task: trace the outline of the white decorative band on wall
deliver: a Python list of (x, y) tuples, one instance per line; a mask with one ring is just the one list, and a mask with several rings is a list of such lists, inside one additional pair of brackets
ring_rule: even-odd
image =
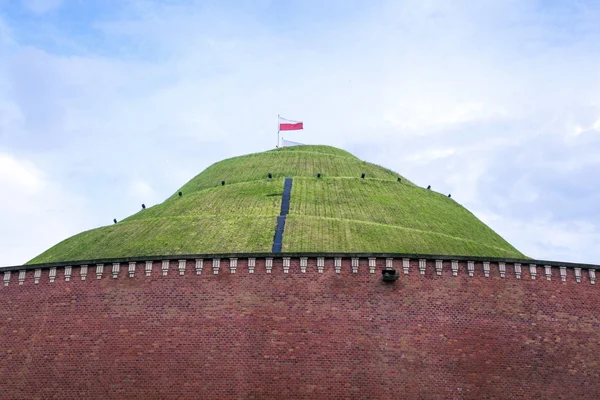
[(342, 258), (340, 257), (335, 257), (334, 260), (334, 267), (336, 274), (340, 274), (341, 272), (341, 266)]
[(536, 264), (530, 264), (529, 268), (530, 270), (530, 278), (535, 281), (537, 273), (537, 268)]
[(153, 262), (151, 261), (146, 261), (145, 266), (145, 272), (146, 276), (151, 276), (153, 266)]
[(451, 267), (453, 276), (457, 276), (458, 274), (458, 260), (452, 260), (451, 263)]
[(368, 259), (369, 273), (374, 274), (376, 266), (376, 259), (377, 258), (371, 257)]
[[(54, 283), (58, 274), (63, 274), (65, 282), (71, 282), (73, 268), (78, 268), (82, 282), (86, 280), (88, 272), (88, 264), (81, 265), (49, 266), (45, 268), (34, 268), (23, 266), (3, 271), (3, 286), (8, 287), (13, 279), (17, 287), (26, 285), (29, 270), (33, 269), (33, 283), (37, 285), (40, 281), (43, 273), (48, 275), (48, 283)], [(567, 282), (569, 277), (578, 283), (588, 280), (590, 284), (595, 285), (596, 275), (596, 268), (592, 266), (572, 266), (573, 275), (569, 275), (567, 266), (552, 266), (544, 263), (541, 270), (547, 281), (551, 281), (553, 267), (559, 270), (560, 282)], [(489, 278), (498, 273), (501, 278), (505, 278), (507, 264), (512, 264), (515, 279), (522, 279), (522, 264), (518, 262), (488, 261), (481, 261), (483, 276)], [(403, 257), (402, 262), (403, 274), (410, 275), (410, 261), (418, 261), (418, 276), (426, 276), (427, 263), (432, 262), (435, 266), (435, 275), (442, 276), (444, 259), (435, 258), (413, 258)], [(294, 259), (299, 261), (300, 273), (306, 273), (309, 263), (316, 265), (318, 273), (323, 274), (325, 265), (325, 256), (302, 256)], [(471, 260), (458, 261), (445, 259), (451, 263), (452, 276), (459, 276), (461, 270), (459, 265), (466, 266), (466, 271), (469, 277), (475, 276), (476, 262)], [(245, 258), (229, 257), (229, 273), (236, 274), (239, 259), (248, 264), (248, 273), (255, 274), (256, 258), (252, 257)], [(281, 260), (284, 274), (292, 273), (291, 265), (294, 258), (285, 256), (275, 260)], [(342, 268), (344, 257), (336, 256), (332, 257), (335, 274), (343, 274)], [(349, 257), (351, 268), (348, 272), (355, 274), (359, 273), (360, 257)], [(368, 256), (368, 274), (374, 274), (377, 267), (377, 258)], [(178, 276), (184, 276), (187, 266), (188, 259), (178, 259)], [(531, 280), (536, 280), (538, 272), (537, 265), (530, 263), (527, 270)], [(112, 262), (112, 279), (118, 279), (120, 275), (120, 262)], [(271, 274), (274, 264), (274, 257), (265, 257), (264, 259), (267, 274)], [(161, 275), (166, 276), (173, 260), (162, 260)], [(133, 261), (123, 261), (128, 263), (128, 277), (134, 277), (137, 263)], [(97, 280), (102, 279), (105, 263), (97, 263), (95, 270)], [(384, 265), (378, 268), (389, 269), (394, 269), (394, 258), (386, 256)], [(145, 268), (146, 276), (151, 276), (153, 261), (139, 261)], [(194, 259), (196, 275), (201, 275), (204, 259)], [(220, 270), (220, 258), (212, 258), (213, 273), (217, 275)]]
[(419, 271), (421, 275), (425, 275), (426, 269), (426, 259), (419, 259)]
[(266, 273), (269, 274), (272, 272), (273, 262), (273, 258), (269, 258), (271, 257), (265, 259), (265, 263)]
[(468, 273), (469, 277), (473, 277), (474, 275), (474, 261), (467, 261), (467, 265)]
[(306, 273), (308, 261), (308, 257), (300, 257), (300, 268), (302, 273)]
[(441, 276), (443, 271), (443, 261), (441, 260), (435, 260), (436, 275)]
[(514, 270), (516, 279), (521, 279), (521, 275), (522, 271), (521, 268), (521, 264), (519, 263), (515, 263), (514, 266)]
[(393, 269), (393, 258), (386, 258), (386, 263), (385, 268), (386, 270), (390, 270)]
[(402, 259), (403, 265), (403, 273), (407, 275), (409, 274), (410, 263), (410, 259), (408, 258), (404, 258)]
[(490, 262), (483, 262), (483, 269), (484, 275), (487, 279), (490, 275)]
[(317, 267), (318, 273), (323, 273), (324, 271), (324, 257), (317, 257)]
[(104, 264), (97, 264), (96, 269), (96, 274), (97, 280), (100, 280), (102, 277), (104, 270)]
[(112, 273), (113, 279), (117, 279), (120, 271), (120, 263), (113, 263)]
[(290, 262), (291, 258), (289, 257), (284, 257), (283, 260), (283, 269), (285, 274), (289, 273), (290, 266)]
[(352, 273), (358, 273), (359, 263), (359, 258), (355, 257), (354, 256), (351, 260)]
[(34, 274), (34, 284), (38, 284), (40, 280), (41, 276), (41, 268), (37, 268), (39, 269), (35, 269)]

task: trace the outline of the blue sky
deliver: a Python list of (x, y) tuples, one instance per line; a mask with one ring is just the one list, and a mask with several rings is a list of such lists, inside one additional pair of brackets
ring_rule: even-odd
[(120, 220), (145, 205), (159, 203), (211, 163), (230, 156), (271, 149), (276, 143), (276, 114), (305, 121), (306, 130), (288, 135), (291, 140), (342, 147), (365, 159), (395, 170), (417, 183), (451, 195), (527, 255), (537, 258), (600, 263), (600, 26), (600, 3), (581, 1), (301, 1), (166, 1), (0, 0), (0, 265), (20, 264), (72, 234)]

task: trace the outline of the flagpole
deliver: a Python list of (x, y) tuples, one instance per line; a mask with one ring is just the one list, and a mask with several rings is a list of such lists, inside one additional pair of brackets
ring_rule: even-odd
[(278, 113), (277, 120), (277, 131), (278, 133), (277, 144), (276, 148), (279, 148), (279, 146), (280, 138), (279, 140), (280, 134), (280, 125), (279, 120), (280, 122), (280, 117)]

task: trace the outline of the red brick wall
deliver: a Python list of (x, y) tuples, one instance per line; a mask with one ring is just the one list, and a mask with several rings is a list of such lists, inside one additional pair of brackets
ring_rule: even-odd
[[(123, 263), (118, 279), (111, 279), (112, 265), (106, 265), (102, 280), (96, 280), (95, 266), (90, 266), (87, 281), (80, 281), (79, 268), (74, 266), (71, 282), (64, 282), (64, 270), (59, 268), (55, 283), (49, 283), (46, 268), (38, 285), (33, 284), (33, 271), (29, 271), (22, 287), (17, 282), (18, 271), (13, 271), (9, 286), (0, 288), (0, 399), (152, 398), (171, 399), (200, 398), (277, 398), (500, 399), (600, 399), (600, 288), (590, 284), (586, 270), (578, 285), (571, 269), (566, 283), (561, 282), (556, 267), (549, 282), (539, 266), (537, 280), (530, 279), (528, 266), (523, 266), (522, 280), (515, 279), (512, 265), (507, 265), (506, 279), (501, 279), (494, 263), (490, 278), (484, 278), (480, 262), (475, 265), (475, 276), (470, 278), (463, 262), (458, 277), (452, 277), (449, 262), (444, 262), (443, 276), (435, 276), (434, 262), (428, 262), (425, 276), (419, 274), (417, 260), (411, 261), (411, 272), (392, 284), (382, 283), (380, 270), (385, 260), (378, 260), (377, 274), (368, 274), (367, 259), (361, 259), (359, 274), (351, 274), (350, 260), (343, 259), (341, 275), (334, 274), (333, 259), (326, 259), (324, 274), (317, 274), (313, 258), (306, 274), (300, 273), (298, 259), (292, 259), (290, 274), (284, 274), (280, 260), (275, 260), (272, 274), (265, 274), (264, 260), (257, 260), (256, 272), (249, 275), (245, 258), (239, 260), (236, 274), (230, 274), (228, 260), (222, 260), (219, 275), (212, 274), (212, 262), (206, 259), (202, 275), (196, 276), (193, 261), (188, 261), (185, 276), (179, 276), (176, 261), (171, 263), (168, 277), (161, 276), (161, 263), (155, 263), (151, 277), (145, 277), (143, 263), (138, 263), (135, 278), (127, 278), (128, 265)], [(402, 272), (401, 260), (393, 261), (396, 269)]]

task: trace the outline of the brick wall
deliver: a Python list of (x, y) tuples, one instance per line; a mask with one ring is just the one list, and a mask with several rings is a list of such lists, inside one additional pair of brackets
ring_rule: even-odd
[(333, 259), (326, 259), (324, 273), (317, 273), (316, 259), (310, 258), (306, 273), (300, 273), (299, 260), (292, 258), (288, 275), (284, 273), (281, 259), (274, 259), (272, 273), (265, 273), (265, 259), (257, 259), (255, 273), (248, 273), (247, 260), (239, 258), (235, 275), (230, 272), (228, 259), (221, 260), (219, 273), (214, 275), (211, 260), (205, 260), (201, 276), (196, 274), (194, 260), (187, 261), (184, 276), (179, 275), (179, 263), (171, 260), (166, 277), (161, 274), (162, 263), (155, 261), (150, 278), (144, 274), (145, 263), (137, 263), (135, 277), (128, 278), (128, 263), (121, 264), (117, 280), (112, 278), (112, 264), (106, 265), (101, 279), (96, 279), (96, 267), (90, 265), (86, 281), (80, 279), (80, 267), (73, 267), (70, 282), (65, 282), (63, 268), (57, 270), (55, 283), (49, 283), (49, 269), (43, 269), (39, 284), (34, 284), (34, 270), (28, 270), (21, 286), (18, 281), (18, 271), (12, 271), (8, 286), (0, 288), (0, 399), (158, 398), (165, 399), (210, 398), (275, 398), (500, 399), (596, 399), (600, 397), (600, 288), (590, 284), (588, 273), (581, 273), (581, 284), (575, 281), (574, 270), (569, 269), (566, 283), (561, 281), (558, 268), (552, 268), (552, 280), (546, 280), (543, 267), (538, 266), (536, 280), (531, 279), (528, 265), (523, 265), (521, 279), (516, 279), (513, 266), (507, 265), (505, 278), (500, 278), (497, 264), (491, 264), (489, 279), (484, 276), (482, 263), (475, 263), (474, 276), (469, 278), (466, 263), (460, 262), (458, 276), (452, 275), (450, 262), (444, 262), (442, 276), (437, 276), (434, 261), (427, 261), (424, 275), (420, 274), (418, 260), (410, 261), (409, 275), (403, 274), (401, 259), (393, 262), (401, 277), (392, 284), (382, 283), (380, 270), (385, 266), (385, 259), (377, 259), (377, 272), (370, 275), (367, 259), (361, 259), (358, 274), (353, 274), (350, 259), (342, 259), (341, 273), (336, 275)]

